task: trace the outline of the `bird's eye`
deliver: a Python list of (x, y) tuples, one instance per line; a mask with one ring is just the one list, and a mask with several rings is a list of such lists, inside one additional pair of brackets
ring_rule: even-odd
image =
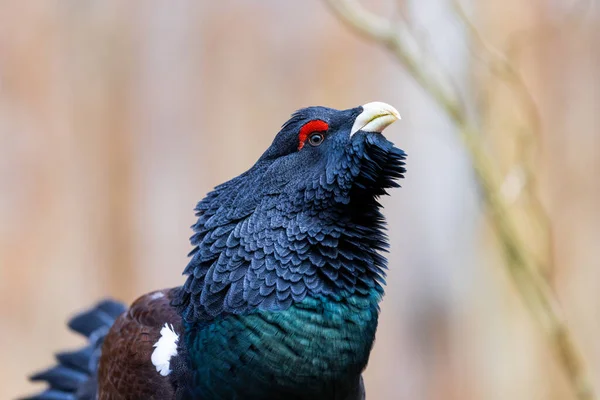
[(316, 119), (308, 122), (303, 125), (299, 132), (298, 137), (298, 150), (301, 150), (307, 142), (312, 146), (319, 146), (323, 142), (324, 138), (324, 134), (329, 128), (328, 124), (324, 121)]
[(324, 137), (323, 133), (319, 132), (314, 132), (316, 133), (313, 133), (309, 136), (308, 141), (310, 145), (315, 147), (318, 146), (324, 141)]

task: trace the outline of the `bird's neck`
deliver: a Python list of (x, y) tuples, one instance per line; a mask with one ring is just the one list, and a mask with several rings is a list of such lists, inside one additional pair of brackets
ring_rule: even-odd
[(197, 232), (191, 242), (197, 245), (185, 272), (189, 276), (175, 303), (185, 320), (190, 323), (210, 321), (216, 317), (229, 314), (247, 314), (256, 310), (283, 311), (307, 297), (331, 296), (367, 296), (372, 292), (382, 296), (386, 259), (379, 253), (388, 246), (383, 228), (384, 219), (374, 198), (365, 196), (354, 201), (319, 207), (308, 207), (298, 198), (282, 199), (272, 203), (266, 200), (256, 207), (251, 214), (240, 220), (219, 220), (220, 215), (212, 216), (208, 212), (200, 217)]

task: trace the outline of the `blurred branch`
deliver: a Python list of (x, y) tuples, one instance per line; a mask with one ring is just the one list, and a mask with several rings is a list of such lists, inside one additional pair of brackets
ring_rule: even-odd
[[(581, 358), (563, 316), (555, 295), (542, 271), (542, 266), (529, 255), (529, 249), (519, 235), (510, 206), (502, 194), (502, 179), (495, 173), (498, 169), (486, 154), (482, 141), (480, 129), (469, 120), (466, 108), (447, 77), (424, 61), (418, 45), (404, 24), (395, 24), (368, 11), (356, 0), (325, 0), (332, 11), (343, 23), (359, 34), (387, 48), (436, 102), (454, 123), (470, 155), (475, 174), (482, 189), (481, 193), (488, 210), (492, 227), (499, 240), (505, 261), (505, 265), (531, 315), (541, 326), (567, 376), (577, 398), (581, 400), (593, 400), (595, 396)], [(500, 73), (519, 94), (532, 119), (532, 126), (529, 135), (533, 140), (539, 140), (540, 123), (536, 105), (519, 73), (502, 53), (489, 46), (459, 7), (458, 14), (467, 26), (469, 32), (493, 57)], [(539, 199), (529, 161), (524, 161), (523, 169), (526, 175), (526, 193), (534, 210), (533, 218), (543, 228), (546, 235), (547, 250), (551, 251), (550, 223), (544, 208)], [(544, 263), (553, 263), (551, 255)]]
[(544, 236), (543, 240), (546, 257), (541, 263), (544, 267), (543, 271), (550, 280), (554, 267), (554, 243), (553, 227), (548, 214), (539, 197), (537, 178), (534, 172), (534, 154), (542, 137), (541, 120), (536, 103), (519, 70), (514, 66), (503, 52), (496, 48), (485, 39), (469, 18), (458, 0), (452, 0), (457, 15), (466, 27), (474, 40), (490, 57), (489, 66), (490, 71), (510, 86), (518, 97), (528, 119), (528, 126), (523, 132), (519, 132), (518, 149), (520, 162), (506, 178), (505, 182), (512, 178), (523, 181), (519, 187), (519, 191), (524, 193), (529, 206), (528, 210), (533, 216), (534, 223), (536, 223)]

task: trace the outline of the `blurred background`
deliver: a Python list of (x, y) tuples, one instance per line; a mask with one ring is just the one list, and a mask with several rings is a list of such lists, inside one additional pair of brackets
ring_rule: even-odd
[[(16, 398), (40, 388), (26, 381), (27, 374), (53, 363), (53, 352), (80, 346), (84, 341), (66, 330), (67, 317), (108, 295), (129, 303), (145, 291), (182, 284), (194, 205), (214, 186), (248, 169), (268, 146), (291, 112), (308, 104), (347, 108), (377, 100), (393, 104), (404, 118), (387, 130), (387, 136), (408, 153), (408, 173), (402, 187), (385, 200), (391, 240), (390, 269), (376, 344), (365, 376), (369, 399), (523, 399), (572, 399), (565, 379), (537, 326), (531, 321), (505, 270), (488, 227), (468, 158), (450, 122), (386, 51), (350, 33), (319, 0), (296, 2), (273, 0), (249, 1), (34, 1), (0, 1), (0, 355), (0, 398)], [(600, 78), (600, 9), (594, 2), (559, 0), (475, 0), (463, 3), (488, 42), (504, 50), (523, 75), (540, 113), (542, 138), (536, 165), (542, 198), (554, 225), (555, 288), (596, 388), (600, 387)], [(443, 68), (467, 96), (486, 92), (486, 135), (499, 166), (515, 152), (507, 133), (520, 123), (521, 112), (503, 85), (480, 79), (482, 59), (472, 52), (468, 36), (446, 0), (365, 1), (364, 5), (383, 16), (397, 13), (397, 5)]]

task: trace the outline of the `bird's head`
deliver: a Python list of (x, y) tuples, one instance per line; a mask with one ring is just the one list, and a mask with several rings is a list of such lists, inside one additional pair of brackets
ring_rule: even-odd
[[(307, 162), (322, 159), (323, 154), (338, 152), (349, 145), (356, 134), (363, 133), (380, 133), (388, 126), (400, 118), (398, 111), (393, 107), (385, 103), (379, 102), (372, 102), (361, 106), (345, 110), (338, 110), (320, 106), (301, 109), (294, 113), (291, 118), (285, 123), (269, 148), (262, 156), (261, 160), (272, 159), (296, 153), (298, 157)], [(309, 152), (309, 148), (315, 149)]]
[(223, 312), (240, 313), (252, 308), (271, 309), (284, 309), (308, 295), (323, 295), (342, 292), (380, 295), (386, 260), (378, 253), (388, 247), (383, 229), (384, 221), (377, 198), (388, 188), (398, 186), (396, 181), (403, 176), (405, 154), (382, 135), (382, 130), (401, 117), (395, 109), (386, 103), (374, 102), (346, 110), (338, 110), (322, 107), (310, 107), (299, 110), (285, 123), (271, 145), (250, 170), (216, 188), (197, 205), (198, 222), (194, 226), (192, 258), (183, 274), (189, 275), (181, 293), (180, 305), (187, 320)]
[(269, 191), (284, 192), (292, 198), (296, 194), (304, 197), (309, 202), (313, 199), (322, 204), (331, 205), (328, 199), (348, 203), (350, 191), (358, 186), (376, 196), (383, 194), (387, 187), (396, 186), (394, 180), (401, 177), (404, 172), (403, 164), (404, 153), (398, 149), (381, 134), (384, 129), (400, 118), (398, 111), (390, 105), (380, 102), (373, 102), (358, 107), (345, 110), (339, 110), (323, 107), (310, 107), (299, 110), (285, 123), (271, 145), (258, 161), (255, 167), (261, 180), (260, 186)]

